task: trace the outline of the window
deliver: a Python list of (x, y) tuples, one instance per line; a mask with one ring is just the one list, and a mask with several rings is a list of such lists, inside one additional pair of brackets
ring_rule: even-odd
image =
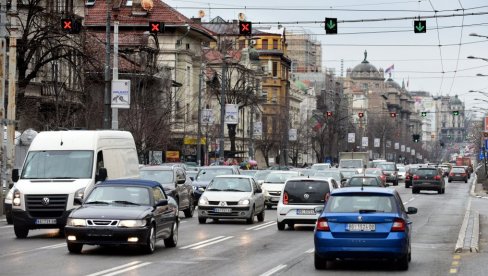
[(277, 50), (278, 48), (278, 40), (277, 39), (273, 39), (273, 49)]
[(276, 62), (272, 62), (272, 75), (273, 77), (277, 77), (278, 75), (278, 63)]
[(262, 50), (267, 50), (268, 48), (268, 39), (263, 39), (262, 42)]
[(164, 199), (166, 199), (165, 195), (164, 194), (161, 189), (162, 188), (156, 187), (154, 187), (153, 190), (153, 194), (154, 202), (156, 203)]

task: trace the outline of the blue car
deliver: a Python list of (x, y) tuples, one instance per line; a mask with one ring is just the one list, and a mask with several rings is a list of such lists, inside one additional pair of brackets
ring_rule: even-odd
[(408, 266), (411, 259), (411, 227), (412, 223), (408, 215), (417, 213), (417, 208), (409, 207), (406, 211), (399, 195), (395, 190), (376, 187), (350, 187), (332, 191), (330, 197), (316, 223), (314, 234), (315, 254), (314, 263), (316, 269), (327, 269), (327, 261), (333, 261), (337, 259), (374, 259), (395, 261), (399, 269), (408, 271)]

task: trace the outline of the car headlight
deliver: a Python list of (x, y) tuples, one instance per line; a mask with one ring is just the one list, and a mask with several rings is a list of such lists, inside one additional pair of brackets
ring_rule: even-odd
[(87, 226), (86, 225), (86, 220), (84, 219), (78, 219), (72, 218), (68, 218), (67, 223), (68, 226), (81, 227)]
[(200, 197), (199, 201), (199, 205), (209, 205), (209, 202), (207, 198), (203, 196), (201, 197)]
[(131, 228), (136, 227), (142, 227), (146, 225), (146, 220), (120, 220), (118, 226), (121, 227)]
[(13, 194), (13, 198), (12, 202), (13, 206), (20, 206), (21, 204), (21, 200), (20, 195), (21, 197), (20, 191), (16, 190), (14, 190)]
[(241, 199), (238, 203), (238, 205), (248, 205), (250, 204), (250, 200), (246, 198), (247, 199)]

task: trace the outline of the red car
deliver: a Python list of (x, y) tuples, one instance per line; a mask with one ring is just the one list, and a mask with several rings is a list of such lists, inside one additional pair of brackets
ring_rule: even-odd
[(367, 168), (366, 170), (365, 168), (364, 174), (369, 174), (378, 175), (382, 181), (385, 185), (386, 187), (386, 182), (387, 176), (384, 172), (383, 169), (379, 168)]

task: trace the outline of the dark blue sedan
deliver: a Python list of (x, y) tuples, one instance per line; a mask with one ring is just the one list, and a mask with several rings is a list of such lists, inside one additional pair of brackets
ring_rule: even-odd
[(332, 191), (331, 195), (325, 207), (317, 221), (314, 233), (315, 255), (314, 263), (316, 269), (327, 269), (327, 261), (333, 261), (337, 259), (387, 259), (396, 262), (400, 270), (407, 270), (411, 257), (411, 222), (408, 215), (417, 213), (417, 208), (409, 207), (406, 211), (399, 195), (395, 190), (375, 187), (351, 187)]

